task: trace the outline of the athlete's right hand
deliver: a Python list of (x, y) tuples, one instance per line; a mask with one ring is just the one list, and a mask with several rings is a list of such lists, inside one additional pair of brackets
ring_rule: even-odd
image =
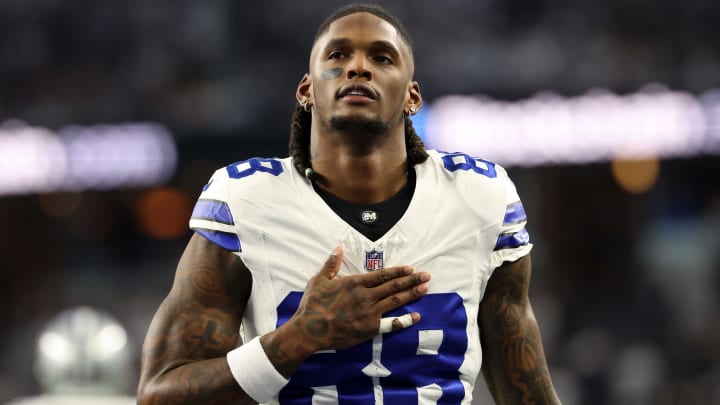
[[(318, 274), (309, 280), (297, 311), (290, 320), (302, 332), (304, 339), (318, 350), (348, 348), (372, 338), (380, 332), (380, 322), (382, 314), (418, 299), (427, 293), (430, 274), (426, 272), (415, 272), (411, 266), (396, 266), (359, 275), (337, 277), (343, 260), (343, 250), (338, 246)], [(420, 313), (413, 312), (401, 319), (391, 319), (392, 332), (416, 323), (420, 321)]]

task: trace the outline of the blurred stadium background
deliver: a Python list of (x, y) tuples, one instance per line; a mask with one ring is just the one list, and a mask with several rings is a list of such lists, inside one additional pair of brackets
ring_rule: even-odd
[[(529, 229), (535, 245), (532, 296), (553, 377), (564, 404), (720, 404), (720, 27), (720, 3), (713, 0), (612, 0), (599, 2), (492, 0), (415, 1), (381, 2), (404, 21), (414, 39), (417, 75), (427, 104), (415, 124), (430, 147), (464, 151), (507, 165), (518, 186), (530, 218)], [(327, 14), (345, 2), (331, 0), (238, 2), (228, 0), (136, 1), (0, 0), (0, 323), (0, 402), (47, 391), (34, 369), (43, 345), (63, 349), (52, 339), (41, 339), (42, 332), (63, 310), (89, 305), (115, 318), (127, 331), (106, 333), (114, 344), (125, 343), (131, 375), (118, 379), (117, 394), (133, 395), (137, 378), (139, 348), (152, 315), (170, 287), (176, 263), (190, 235), (186, 223), (194, 201), (214, 168), (254, 156), (285, 156), (295, 87), (305, 70), (314, 30)], [(474, 403), (489, 403), (482, 383)]]

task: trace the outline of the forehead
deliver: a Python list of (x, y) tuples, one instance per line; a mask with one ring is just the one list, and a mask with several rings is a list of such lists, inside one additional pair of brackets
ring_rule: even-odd
[(357, 44), (370, 43), (377, 41), (387, 41), (391, 43), (404, 55), (409, 55), (409, 50), (407, 45), (402, 38), (393, 25), (381, 18), (370, 13), (364, 12), (355, 13), (339, 18), (331, 23), (326, 31), (317, 40), (313, 48), (313, 54), (324, 47), (331, 40), (337, 38), (346, 38)]

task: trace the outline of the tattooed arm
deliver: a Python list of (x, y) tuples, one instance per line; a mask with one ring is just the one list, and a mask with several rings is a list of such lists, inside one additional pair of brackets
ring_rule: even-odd
[(479, 321), (483, 354), (482, 371), (491, 394), (497, 404), (521, 404), (526, 405), (561, 404), (553, 388), (545, 358), (538, 326), (528, 298), (528, 291), (531, 269), (530, 254), (516, 261), (505, 264), (495, 270), (489, 282), (480, 308)]
[(240, 390), (230, 371), (225, 358), (227, 352), (235, 348), (238, 339), (240, 323), (250, 291), (252, 280), (249, 272), (238, 257), (195, 233), (180, 260), (172, 288), (154, 316), (143, 346), (140, 382), (138, 390), (138, 404), (182, 403), (256, 403)]
[[(162, 403), (185, 404), (255, 403), (240, 387), (232, 376), (225, 355), (236, 346), (239, 327), (251, 289), (251, 275), (240, 259), (199, 235), (194, 234), (179, 263), (172, 289), (157, 311), (147, 334), (143, 348), (138, 404), (158, 404)], [(270, 361), (283, 376), (290, 377), (308, 356), (319, 350), (349, 347), (370, 339), (378, 333), (380, 315), (425, 295), (430, 276), (426, 273), (416, 273), (408, 266), (391, 267), (378, 271), (357, 276), (335, 277), (339, 271), (343, 253), (338, 249), (316, 276), (309, 280), (298, 309), (291, 319), (277, 329), (261, 337), (261, 343)], [(402, 324), (395, 319), (392, 330), (402, 329)], [(420, 320), (420, 314), (412, 313), (412, 324)]]

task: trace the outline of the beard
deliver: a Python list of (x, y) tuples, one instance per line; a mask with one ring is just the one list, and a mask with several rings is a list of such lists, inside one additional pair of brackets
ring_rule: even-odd
[(329, 124), (334, 131), (374, 136), (378, 136), (386, 134), (389, 132), (389, 125), (377, 117), (352, 117), (335, 115), (330, 118)]

